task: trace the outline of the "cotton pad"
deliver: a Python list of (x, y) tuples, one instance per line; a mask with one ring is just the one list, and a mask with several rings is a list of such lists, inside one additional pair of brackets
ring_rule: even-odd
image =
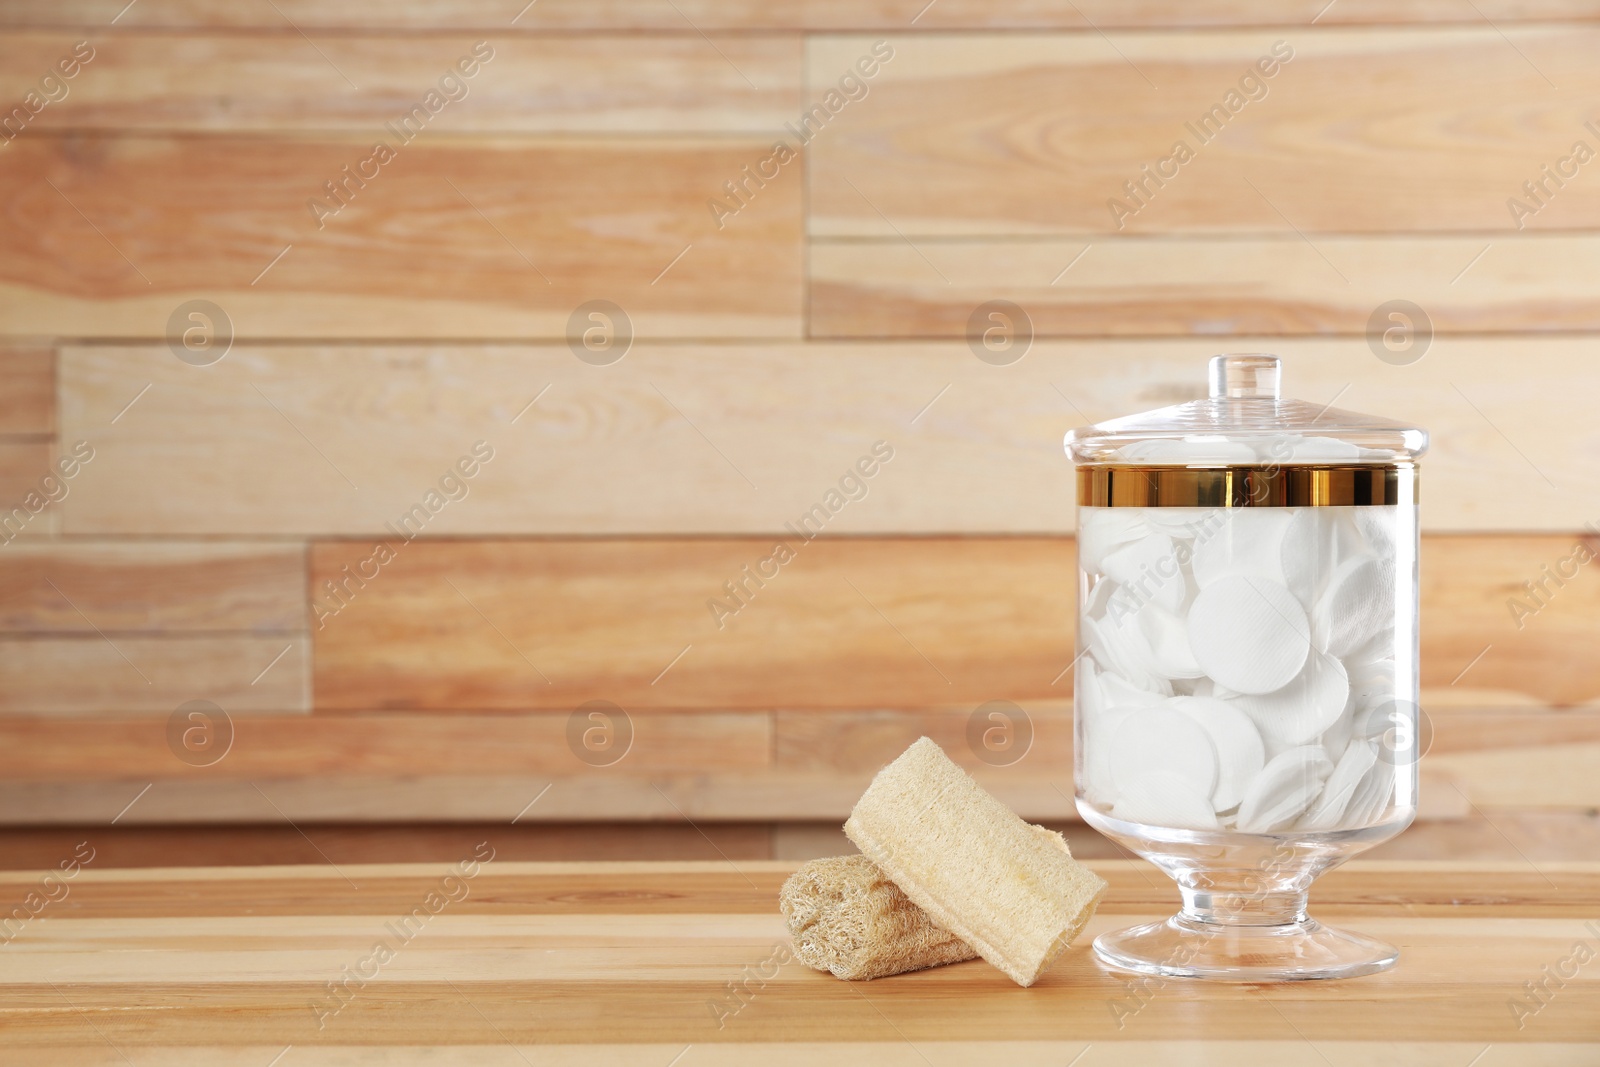
[(1312, 614), (1314, 641), (1320, 650), (1342, 658), (1368, 640), (1388, 623), (1392, 629), (1394, 614), (1394, 577), (1392, 565), (1373, 556), (1361, 556), (1345, 559), (1338, 563), (1329, 577), (1316, 609)]
[(1196, 789), (1190, 779), (1172, 772), (1156, 770), (1147, 772), (1137, 777), (1127, 794), (1119, 798), (1112, 811), (1113, 816), (1127, 821), (1159, 826), (1202, 830), (1218, 828), (1219, 824), (1208, 798)]
[(1252, 833), (1266, 833), (1285, 828), (1295, 821), (1319, 793), (1333, 766), (1320, 746), (1304, 746), (1287, 751), (1272, 759), (1253, 783), (1240, 805), (1237, 824), (1239, 830)]
[(1347, 805), (1341, 825), (1352, 828), (1364, 827), (1378, 824), (1389, 808), (1394, 790), (1394, 766), (1381, 758), (1371, 768), (1356, 789)]
[(1195, 539), (1192, 568), (1196, 584), (1202, 589), (1229, 575), (1253, 575), (1282, 585), (1285, 581), (1281, 561), (1282, 540), (1291, 518), (1284, 509), (1243, 508), (1227, 510), (1227, 520)]
[(1296, 463), (1332, 464), (1337, 463), (1352, 463), (1359, 460), (1362, 450), (1359, 445), (1333, 438), (1313, 436), (1302, 438), (1293, 445), (1288, 459)]
[(1077, 532), (1077, 543), (1080, 567), (1089, 571), (1101, 571), (1105, 556), (1120, 546), (1136, 541), (1150, 532), (1150, 526), (1137, 509), (1080, 507), (1079, 528)]
[(1153, 771), (1166, 771), (1184, 778), (1203, 800), (1210, 797), (1217, 783), (1218, 757), (1209, 736), (1199, 724), (1181, 712), (1157, 708), (1134, 712), (1127, 716), (1118, 726), (1110, 741), (1108, 756), (1109, 773), (1119, 801), (1137, 794), (1137, 782), (1141, 776)]
[(1373, 554), (1352, 518), (1342, 513), (1345, 509), (1318, 507), (1287, 508), (1291, 515), (1280, 546), (1280, 562), (1287, 586), (1300, 602), (1309, 608), (1317, 603), (1327, 580), (1341, 560)]
[(1230, 702), (1251, 717), (1269, 744), (1280, 749), (1302, 745), (1315, 740), (1335, 723), (1346, 710), (1350, 692), (1348, 677), (1341, 661), (1313, 650), (1300, 674), (1287, 685), (1272, 693), (1261, 695), (1242, 695), (1232, 698)]
[(1317, 831), (1330, 830), (1338, 826), (1357, 787), (1377, 762), (1377, 753), (1373, 742), (1357, 739), (1348, 744), (1325, 784), (1321, 794), (1297, 824), (1298, 828)]
[(1203, 674), (1189, 643), (1187, 624), (1178, 615), (1155, 604), (1149, 604), (1139, 613), (1138, 622), (1152, 653), (1154, 672), (1170, 680), (1200, 678)]
[(1248, 444), (1213, 435), (1192, 435), (1179, 440), (1156, 439), (1130, 444), (1118, 450), (1119, 456), (1125, 461), (1143, 464), (1206, 465), (1252, 464), (1256, 458), (1254, 450)]
[(1125, 589), (1131, 606), (1155, 603), (1176, 611), (1186, 599), (1187, 583), (1176, 559), (1173, 539), (1165, 533), (1153, 531), (1138, 540), (1119, 547), (1106, 555), (1102, 565), (1103, 572)]
[(1213, 809), (1219, 812), (1229, 810), (1240, 803), (1247, 788), (1264, 767), (1265, 749), (1259, 731), (1248, 715), (1223, 701), (1204, 697), (1173, 697), (1163, 706), (1183, 713), (1197, 723), (1206, 731), (1217, 753), (1218, 767), (1217, 783), (1210, 798)]
[(1082, 619), (1084, 638), (1097, 664), (1122, 676), (1140, 689), (1171, 695), (1170, 683), (1155, 672), (1154, 654), (1135, 617), (1129, 616), (1116, 621), (1109, 617), (1102, 620)]
[(1199, 592), (1189, 609), (1188, 626), (1190, 645), (1202, 670), (1216, 682), (1241, 693), (1264, 694), (1282, 688), (1300, 672), (1310, 648), (1310, 629), (1306, 612), (1282, 584), (1250, 575), (1222, 577)]

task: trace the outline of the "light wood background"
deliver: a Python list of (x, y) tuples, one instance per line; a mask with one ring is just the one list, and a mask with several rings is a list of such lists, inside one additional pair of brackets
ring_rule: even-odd
[[(443, 0), (319, 4), (306, 0), (19, 0), (0, 9), (0, 103), (9, 114), (81, 40), (95, 55), (0, 151), (0, 507), (20, 506), (57, 458), (86, 441), (94, 457), (0, 554), (0, 862), (39, 866), (92, 826), (118, 863), (416, 859), (453, 855), (475, 826), (513, 822), (521, 858), (800, 857), (841, 848), (836, 826), (875, 768), (927, 732), (1030, 818), (1066, 824), (1071, 812), (1072, 483), (1059, 438), (1071, 426), (1198, 396), (1212, 352), (1277, 350), (1294, 396), (1412, 420), (1435, 434), (1424, 477), (1423, 681), (1432, 732), (1423, 820), (1389, 855), (1550, 859), (1600, 855), (1600, 565), (1586, 565), (1519, 624), (1507, 602), (1585, 544), (1600, 551), (1600, 423), (1600, 160), (1584, 163), (1519, 228), (1506, 203), (1584, 142), (1600, 153), (1600, 19), (1577, 0), (986, 2)], [(1119, 231), (1106, 205), (1281, 40), (1294, 58)], [(1019, 363), (981, 363), (964, 338), (974, 308), (998, 298), (1024, 307), (1036, 337)], [(1420, 304), (1436, 334), (1420, 362), (1381, 362), (1366, 337), (1374, 309), (1393, 298)], [(591, 366), (568, 348), (569, 317), (592, 299), (624, 308), (635, 338), (619, 363)], [(1013, 765), (988, 766), (965, 740), (973, 710), (1000, 699), (1027, 712), (1033, 744)], [(194, 367), (173, 353), (168, 318), (191, 299), (222, 307), (235, 339), (219, 363)], [(567, 740), (574, 708), (601, 699), (627, 711), (632, 747), (608, 767), (581, 761)], [(232, 744), (215, 764), (179, 759), (168, 733), (180, 706), (202, 699), (226, 711)], [(881, 440), (894, 452), (813, 544), (784, 533)], [(493, 56), (409, 144), (385, 131), (481, 41)], [(494, 455), (408, 544), (386, 532), (482, 440)], [(787, 535), (796, 556), (721, 628), (706, 603)], [(803, 148), (789, 130), (876, 46), (894, 54)], [(305, 204), (379, 140), (397, 153), (321, 227)], [(708, 205), (782, 138), (797, 156), (720, 223)], [(383, 539), (395, 552), (365, 584), (344, 579)]]

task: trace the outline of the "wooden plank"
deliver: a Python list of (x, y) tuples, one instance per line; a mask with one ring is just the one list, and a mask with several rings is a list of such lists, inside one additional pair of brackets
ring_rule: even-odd
[(1289, 335), (1365, 335), (1375, 310), (1399, 293), (1425, 309), (1433, 329), (1441, 332), (1592, 331), (1600, 328), (1600, 242), (1593, 235), (1527, 234), (1489, 240), (1484, 236), (1324, 236), (1313, 246), (1292, 235), (1285, 238), (1130, 238), (1019, 240), (919, 239), (915, 248), (897, 240), (816, 241), (811, 249), (811, 336), (820, 338), (967, 337), (975, 309), (990, 300), (1008, 300), (1024, 309), (1035, 336), (1186, 336), (1237, 333)]
[[(268, 1044), (442, 1046), (481, 1042), (489, 1029), (504, 1043), (586, 1044), (590, 1063), (619, 1038), (660, 1052), (707, 1044), (713, 1064), (804, 1052), (776, 1062), (857, 1062), (865, 1049), (880, 1063), (917, 1062), (925, 1046), (943, 1061), (1068, 1062), (1062, 1037), (1133, 1053), (1113, 1063), (1158, 1062), (1219, 1052), (1242, 1064), (1365, 1062), (1398, 1042), (1422, 1065), (1460, 1063), (1471, 1048), (1508, 1043), (1549, 1063), (1583, 1062), (1544, 1042), (1594, 1042), (1600, 983), (1580, 966), (1524, 1022), (1505, 1004), (1527, 996), (1524, 985), (1593, 937), (1597, 865), (1566, 864), (1551, 877), (1505, 865), (1357, 863), (1323, 877), (1311, 893), (1316, 913), (1404, 947), (1401, 966), (1359, 982), (1161, 985), (1132, 999), (1126, 979), (1097, 965), (1087, 947), (1093, 936), (1172, 911), (1172, 886), (1140, 864), (1096, 861), (1112, 887), (1081, 939), (1026, 995), (981, 961), (930, 970), (857, 989), (774, 955), (787, 941), (772, 898), (792, 863), (518, 865), (497, 861), (478, 865), (454, 900), (384, 958), (382, 980), (363, 982), (322, 1016), (311, 1011), (331, 976), (361, 959), (450, 872), (445, 864), (266, 870), (80, 871), (58, 918), (26, 925), (7, 964), (8, 1050), (82, 1044), (85, 1013), (111, 1050)], [(747, 969), (762, 966), (762, 981), (735, 1014), (707, 1011)], [(1014, 1041), (1049, 1042), (1050, 1059), (1016, 1060)], [(0, 876), (17, 884), (40, 876), (31, 872)], [(528, 1004), (561, 1005), (560, 1011), (528, 1011)]]
[[(177, 869), (106, 869), (97, 858), (82, 869), (73, 886), (74, 920), (167, 918), (178, 900), (188, 904), (194, 917), (259, 916), (364, 916), (405, 909), (434, 885), (443, 868), (465, 856), (456, 854), (441, 862), (395, 862), (361, 867), (362, 884), (354, 886), (326, 863), (244, 869), (181, 866)], [(776, 891), (797, 864), (792, 861), (750, 861), (732, 869), (722, 861), (552, 863), (500, 860), (498, 839), (490, 839), (497, 859), (481, 866), (479, 886), (495, 892), (472, 893), (459, 902), (463, 915), (519, 914), (549, 917), (667, 915), (773, 916)], [(1594, 860), (1553, 862), (1536, 869), (1524, 861), (1358, 861), (1327, 872), (1316, 881), (1315, 898), (1321, 907), (1342, 913), (1403, 917), (1483, 919), (1509, 907), (1530, 919), (1587, 918), (1600, 890)], [(1101, 907), (1110, 915), (1178, 905), (1177, 887), (1142, 861), (1099, 860), (1090, 865), (1108, 882), (1109, 892)], [(0, 893), (32, 887), (42, 870), (0, 870)], [(613, 893), (586, 893), (596, 878), (605, 878)], [(197, 890), (186, 898), (177, 890), (186, 883)]]
[(55, 427), (55, 411), (54, 350), (50, 348), (0, 348), (0, 382), (4, 382), (4, 388), (0, 390), (0, 435), (51, 435)]
[[(804, 1067), (821, 1061), (837, 1067), (927, 1067), (927, 1063), (1003, 1062), (1012, 1067), (1058, 1067), (1094, 1047), (1097, 1067), (1142, 1067), (1150, 1063), (1180, 1062), (1199, 1053), (1235, 1067), (1315, 1067), (1376, 1062), (1397, 1052), (1397, 1041), (1319, 1040), (1312, 1044), (1301, 1038), (1209, 1040), (1202, 1045), (1186, 1040), (1116, 1040), (1097, 1043), (1073, 1039), (942, 1041), (902, 1041), (885, 1027), (885, 1036), (857, 1043), (822, 1041), (725, 1041), (695, 1045), (696, 1065), (731, 1067), (758, 1060), (766, 1067)], [(612, 1067), (657, 1067), (676, 1051), (665, 1044), (539, 1044), (537, 1062), (548, 1067), (579, 1067), (600, 1062)], [(147, 1049), (170, 1067), (258, 1067), (283, 1049), (266, 1044), (173, 1046)], [(359, 1052), (343, 1048), (294, 1046), (301, 1062), (312, 1067), (350, 1067), (362, 1055), (383, 1062), (397, 1062), (415, 1054), (415, 1044), (389, 1043), (379, 1034), (364, 1042)], [(519, 1047), (428, 1043), (427, 1062), (438, 1067), (515, 1067), (523, 1062)], [(1407, 1067), (1458, 1067), (1486, 1048), (1484, 1041), (1407, 1041), (1404, 1046)], [(1515, 1046), (1516, 1063), (1539, 1067), (1587, 1067), (1592, 1043), (1536, 1041)], [(51, 1053), (82, 1067), (127, 1067), (116, 1050), (104, 1045), (52, 1044)], [(14, 1054), (0, 1051), (0, 1064), (29, 1066), (37, 1060), (26, 1047)], [(1494, 1067), (1492, 1059), (1485, 1058), (1484, 1067)]]
[[(774, 821), (799, 818), (843, 821), (870, 781), (871, 771), (778, 774), (769, 770), (704, 773), (691, 769), (638, 773), (621, 766), (579, 774), (467, 775), (408, 774), (401, 776), (332, 775), (245, 780), (198, 775), (161, 781), (139, 796), (150, 781), (0, 781), (0, 826), (103, 825), (127, 808), (117, 825), (224, 824), (389, 823), (397, 819), (443, 823), (473, 821), (597, 822)], [(1075, 819), (1066, 767), (1055, 775), (981, 771), (973, 775), (982, 785), (1024, 817), (1038, 822)], [(1459, 817), (1470, 810), (1455, 790), (1423, 790), (1429, 817)]]
[[(1216, 350), (1281, 352), (1288, 396), (1412, 421), (1431, 430), (1435, 446), (1424, 461), (1423, 525), (1429, 531), (1574, 530), (1597, 520), (1587, 459), (1599, 446), (1586, 399), (1600, 389), (1600, 339), (1519, 335), (1507, 338), (1436, 337), (1422, 361), (1400, 368), (1379, 361), (1363, 340), (1256, 338), (1036, 342), (1021, 361), (1003, 368), (981, 363), (962, 342), (870, 344), (639, 345), (604, 371), (581, 363), (563, 346), (241, 346), (202, 372), (175, 359), (165, 346), (64, 348), (61, 367), (63, 438), (89, 437), (104, 445), (61, 507), (71, 535), (377, 535), (420, 501), (480, 439), (496, 451), (463, 498), (430, 518), (425, 535), (774, 534), (821, 502), (878, 439), (896, 450), (860, 499), (839, 512), (825, 528), (832, 534), (1063, 533), (1073, 529), (1072, 480), (1058, 441), (1073, 426), (1202, 396), (1205, 357)], [(149, 471), (177, 464), (185, 476), (159, 495), (142, 491)], [(114, 427), (106, 424), (149, 384), (150, 390)], [(1506, 376), (1505, 352), (1516, 350), (1519, 374)]]
[[(317, 138), (22, 136), (8, 147), (0, 195), (24, 207), (0, 220), (0, 311), (8, 333), (163, 338), (188, 300), (207, 300), (220, 308), (235, 337), (565, 337), (578, 306), (602, 298), (624, 308), (638, 336), (797, 336), (800, 330), (801, 182), (774, 180), (721, 230), (705, 203), (742, 168), (770, 153), (770, 141), (758, 139), (551, 140), (431, 137), (425, 128), (411, 143), (385, 136), (394, 158), (379, 166), (371, 137), (332, 135)], [(324, 188), (334, 178), (347, 183), (337, 202)]]
[[(0, 718), (0, 778), (87, 783), (122, 779), (203, 781), (302, 778), (309, 782), (340, 776), (472, 775), (571, 774), (589, 771), (644, 774), (685, 770), (708, 773), (765, 768), (771, 763), (772, 729), (769, 717), (758, 713), (676, 712), (641, 714), (615, 724), (616, 736), (632, 741), (615, 753), (598, 748), (603, 738), (593, 738), (594, 763), (584, 763), (568, 740), (574, 716), (583, 730), (607, 725), (572, 711), (525, 715), (461, 713), (449, 715), (250, 715), (233, 721), (234, 747), (216, 763), (200, 769), (175, 761), (167, 746), (165, 717), (116, 716), (92, 720)], [(531, 809), (525, 817), (531, 820), (542, 814)], [(613, 764), (600, 763), (615, 754)]]
[[(49, 105), (27, 126), (26, 137), (44, 131), (93, 130), (125, 133), (357, 131), (381, 136), (383, 124), (398, 120), (461, 61), (472, 74), (445, 80), (450, 103), (429, 133), (777, 133), (802, 110), (801, 41), (794, 37), (735, 37), (712, 50), (697, 36), (478, 37), (455, 25), (449, 33), (419, 37), (325, 35), (303, 38), (296, 33), (214, 34), (155, 32), (116, 35), (100, 47), (67, 86), (67, 96)], [(20, 99), (82, 37), (71, 32), (32, 31), (8, 34), (0, 47), (0, 100)]]
[[(759, 589), (748, 579), (749, 607), (716, 617), (707, 601), (736, 604), (723, 586), (774, 553), (771, 543), (751, 540), (412, 543), (340, 608), (328, 597), (318, 610), (330, 611), (315, 634), (318, 709), (570, 708), (595, 698), (630, 708), (970, 706), (992, 699), (1028, 700), (1060, 696), (1054, 685), (1072, 659), (1073, 555), (1069, 543), (1050, 540), (942, 541), (814, 541), (791, 538), (793, 559)], [(321, 591), (362, 546), (320, 544), (312, 549), (313, 588)]]
[(64, 499), (60, 483), (47, 484), (42, 481), (52, 473), (57, 450), (47, 441), (0, 441), (0, 540), (8, 544), (20, 538), (49, 537), (58, 530), (62, 507), (50, 498)]
[(300, 545), (261, 543), (202, 543), (73, 542), (11, 546), (0, 554), (0, 633), (33, 634), (157, 633), (171, 631), (250, 631), (303, 632), (306, 628), (306, 554)]
[[(1069, 726), (1063, 712), (1034, 708), (1035, 741), (1024, 757), (1011, 764), (986, 762), (965, 740), (970, 712), (779, 712), (776, 732), (765, 714), (651, 712), (632, 716), (633, 744), (622, 758), (605, 767), (580, 764), (566, 740), (567, 715), (477, 715), (237, 716), (233, 746), (221, 761), (199, 769), (174, 760), (166, 745), (165, 719), (0, 720), (0, 796), (0, 821), (7, 825), (103, 825), (153, 782), (118, 825), (200, 822), (275, 823), (285, 815), (299, 822), (518, 819), (519, 823), (584, 820), (842, 820), (877, 769), (921, 734), (935, 737), (986, 786), (1033, 820), (1075, 820)], [(1490, 806), (1498, 819), (1532, 811), (1593, 811), (1600, 799), (1585, 768), (1600, 751), (1600, 715), (1588, 712), (1448, 712), (1433, 714), (1433, 746), (1423, 765), (1422, 821), (1474, 819)]]
[[(722, 859), (771, 859), (772, 828), (768, 823), (706, 823), (701, 829), (686, 823), (673, 825), (626, 823), (543, 824), (525, 820), (512, 827), (503, 823), (481, 824), (308, 825), (303, 832), (292, 826), (162, 827), (79, 827), (0, 830), (0, 870), (52, 868), (84, 841), (94, 850), (93, 869), (125, 868), (383, 863), (451, 863), (471, 854), (476, 843), (492, 839), (498, 857), (513, 862), (624, 860), (712, 861)], [(0, 886), (0, 916), (20, 901), (19, 885)]]
[[(1550, 183), (1534, 218), (1514, 218), (1506, 202), (1586, 139), (1592, 154), (1598, 142), (1583, 102), (1600, 90), (1600, 70), (1589, 59), (1600, 45), (1600, 26), (1530, 26), (1504, 31), (1482, 25), (1423, 31), (1322, 30), (1127, 35), (1112, 50), (1099, 35), (905, 37), (874, 83), (870, 104), (838, 113), (815, 139), (810, 157), (811, 233), (915, 240), (925, 235), (1271, 234), (1275, 236), (1472, 230), (1500, 236), (1518, 228), (1580, 230), (1600, 225), (1600, 186), (1593, 182)], [(832, 84), (871, 43), (866, 36), (814, 40), (807, 54), (812, 85)], [(1280, 39), (1294, 57), (1268, 80), (1238, 85)], [(1222, 108), (1221, 130), (1191, 132), (1214, 105)], [(1147, 181), (1147, 193), (1130, 199), (1123, 182)], [(1122, 199), (1132, 217), (1111, 211), (1112, 199)], [(1143, 165), (1168, 173), (1146, 180)]]
[(1592, 652), (1600, 638), (1600, 567), (1594, 562), (1600, 543), (1596, 536), (1491, 538), (1424, 538), (1421, 568), (1424, 703), (1433, 706), (1521, 703), (1579, 704), (1600, 702), (1600, 675), (1592, 664)]
[[(1361, 855), (1365, 859), (1393, 862), (1436, 861), (1464, 861), (1522, 864), (1531, 874), (1547, 864), (1600, 855), (1600, 814), (1593, 811), (1485, 810), (1481, 807), (1457, 818), (1420, 818), (1398, 836)], [(786, 822), (773, 824), (772, 858), (798, 862), (856, 852), (837, 822)], [(1049, 827), (1063, 833), (1075, 858), (1082, 860), (1132, 858), (1123, 848), (1084, 824), (1061, 822)], [(54, 856), (67, 855), (71, 849), (58, 846)], [(85, 831), (74, 830), (74, 841), (82, 839)], [(36, 831), (64, 834), (70, 831)]]
[(212, 701), (230, 713), (309, 711), (309, 641), (301, 634), (253, 635), (230, 634), (177, 637), (135, 635), (48, 637), (12, 637), (0, 639), (0, 714), (59, 715), (147, 712), (172, 714), (184, 703), (195, 700)]
[[(763, 541), (413, 543), (340, 606), (331, 598), (315, 610), (328, 613), (316, 633), (318, 706), (329, 710), (570, 707), (600, 697), (628, 707), (875, 708), (958, 707), (965, 714), (988, 700), (1051, 701), (1068, 695), (1063, 679), (1073, 645), (1075, 575), (1071, 543), (1052, 539), (798, 542), (795, 560), (752, 594), (737, 615), (716, 615), (707, 601), (733, 605), (721, 586), (772, 551)], [(1506, 604), (1521, 583), (1582, 555), (1576, 538), (1550, 537), (1424, 539), (1423, 700), (1443, 706), (1492, 707), (1508, 703), (1564, 705), (1600, 701), (1600, 669), (1586, 653), (1600, 637), (1600, 580), (1586, 564), (1517, 630)], [(313, 586), (319, 590), (351, 559), (349, 547), (319, 544), (313, 551)]]
[(1400, 5), (1388, 0), (1344, 0), (1328, 8), (1323, 0), (1134, 0), (1081, 0), (1065, 6), (1045, 0), (943, 0), (929, 8), (922, 0), (546, 0), (521, 13), (493, 0), (353, 0), (329, 7), (310, 0), (277, 0), (276, 7), (260, 0), (144, 0), (123, 14), (116, 0), (17, 0), (0, 11), (0, 25), (103, 28), (114, 21), (118, 27), (227, 28), (285, 32), (289, 26), (328, 30), (497, 31), (503, 35), (547, 31), (647, 31), (684, 35), (778, 30), (915, 32), (960, 29), (1007, 30), (1280, 25), (1301, 28), (1315, 21), (1318, 25), (1511, 22), (1593, 18), (1593, 8), (1582, 0), (1417, 0)]

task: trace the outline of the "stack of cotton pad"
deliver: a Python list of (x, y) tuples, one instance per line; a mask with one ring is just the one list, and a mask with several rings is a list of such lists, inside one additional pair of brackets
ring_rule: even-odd
[[(1397, 617), (1396, 549), (1409, 539), (1414, 513), (1390, 507), (1080, 508), (1079, 546), (1084, 605), (1077, 693), (1083, 794), (1091, 804), (1116, 818), (1158, 827), (1255, 832), (1352, 829), (1382, 822), (1393, 800), (1395, 760), (1375, 734), (1394, 724), (1381, 711), (1410, 694), (1396, 674), (1396, 652), (1414, 639), (1410, 620)], [(1332, 450), (1356, 447), (1326, 438), (1295, 438), (1270, 444), (1294, 459), (1356, 459)], [(1218, 449), (1249, 447), (1219, 440)]]

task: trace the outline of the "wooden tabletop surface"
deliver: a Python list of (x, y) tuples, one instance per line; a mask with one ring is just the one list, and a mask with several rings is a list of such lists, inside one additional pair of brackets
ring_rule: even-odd
[(1094, 1066), (1125, 1063), (1390, 1064), (1478, 1067), (1600, 1063), (1600, 864), (1356, 863), (1322, 878), (1313, 891), (1313, 914), (1401, 945), (1400, 965), (1386, 974), (1334, 982), (1252, 985), (1147, 980), (1134, 985), (1098, 967), (1087, 946), (1096, 933), (1171, 912), (1177, 895), (1155, 869), (1129, 862), (1094, 862), (1112, 888), (1085, 936), (1034, 988), (1020, 989), (982, 960), (868, 983), (845, 983), (792, 961), (775, 896), (792, 863), (528, 863), (489, 862), (470, 868), (440, 864), (79, 871), (72, 877), (0, 873), (0, 901), (37, 909), (0, 933), (0, 1063), (297, 1065), (413, 1062), (492, 1065), (594, 1063), (673, 1067), (731, 1063), (921, 1065), (973, 1062)]

